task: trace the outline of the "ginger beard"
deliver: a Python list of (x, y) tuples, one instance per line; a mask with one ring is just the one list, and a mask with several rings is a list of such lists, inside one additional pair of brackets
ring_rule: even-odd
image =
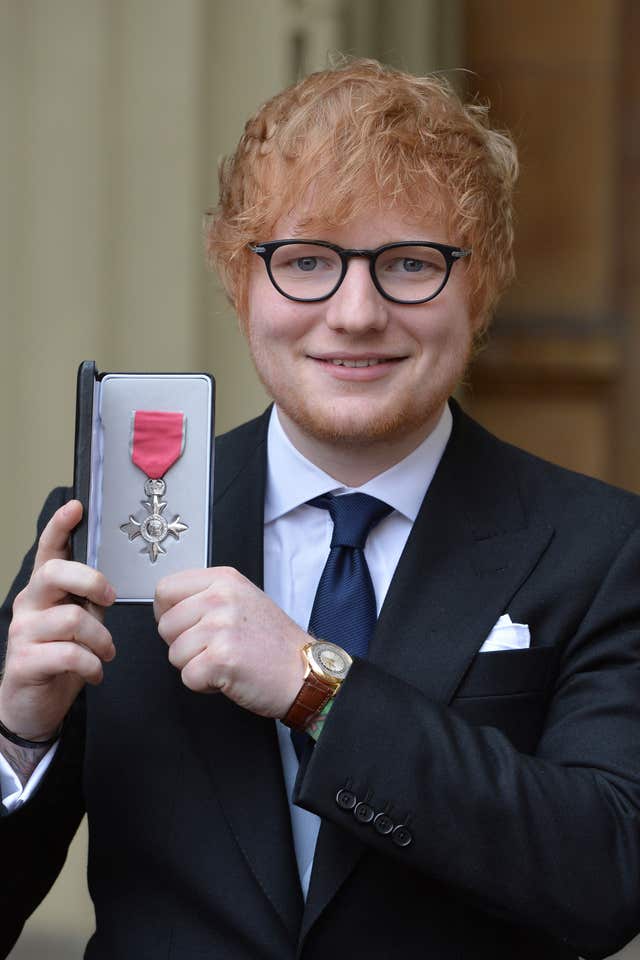
[(286, 372), (273, 370), (268, 351), (264, 349), (261, 338), (253, 336), (251, 324), (246, 324), (245, 331), (253, 363), (260, 381), (277, 406), (283, 426), (293, 441), (298, 432), (309, 440), (337, 447), (367, 448), (383, 443), (397, 442), (411, 450), (423, 440), (437, 424), (445, 403), (463, 379), (472, 355), (472, 337), (459, 344), (459, 352), (454, 356), (449, 355), (447, 364), (435, 369), (422, 389), (390, 390), (384, 398), (363, 395), (361, 384), (344, 384), (341, 395), (320, 397), (293, 382), (284, 383)]

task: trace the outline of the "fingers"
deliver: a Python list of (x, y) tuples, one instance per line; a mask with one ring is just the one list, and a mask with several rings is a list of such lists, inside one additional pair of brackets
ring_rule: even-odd
[(65, 604), (52, 607), (46, 610), (34, 612), (22, 618), (12, 625), (12, 643), (20, 645), (21, 640), (28, 640), (30, 644), (41, 647), (48, 644), (57, 644), (61, 642), (72, 642), (85, 648), (100, 659), (109, 662), (115, 657), (115, 649), (111, 635), (107, 628), (88, 611), (76, 604)]
[(14, 606), (16, 612), (33, 609), (44, 610), (60, 602), (71, 594), (85, 599), (100, 606), (108, 606), (115, 601), (116, 593), (102, 573), (82, 563), (49, 557), (35, 571), (27, 587), (16, 599)]
[(171, 644), (168, 654), (169, 662), (180, 671), (193, 659), (198, 656), (209, 647), (208, 642), (210, 638), (207, 631), (198, 624), (191, 629), (181, 634), (175, 642)]
[(80, 521), (82, 516), (82, 504), (77, 500), (71, 500), (56, 511), (44, 529), (39, 541), (34, 566), (34, 571), (51, 559), (62, 559), (68, 557), (68, 547), (70, 534)]
[(215, 591), (228, 596), (240, 590), (245, 590), (249, 584), (248, 580), (233, 567), (202, 568), (184, 571), (168, 576), (159, 581), (156, 587), (154, 602), (154, 612), (157, 622), (170, 609), (185, 599), (205, 591), (211, 592)]
[(180, 635), (196, 625), (208, 611), (199, 593), (184, 599), (168, 609), (158, 620), (158, 633), (170, 647)]
[(98, 656), (81, 644), (70, 641), (59, 641), (26, 647), (20, 658), (12, 664), (12, 681), (15, 687), (22, 682), (26, 685), (43, 684), (63, 674), (71, 674), (93, 685), (99, 684), (103, 678), (103, 669), (102, 662)]
[[(102, 622), (104, 608), (115, 601), (116, 593), (102, 573), (84, 564), (67, 560), (69, 535), (82, 517), (82, 505), (77, 501), (71, 501), (56, 512), (43, 531), (39, 542), (32, 576), (28, 584), (15, 599), (0, 693), (4, 719), (10, 729), (23, 732), (28, 740), (57, 729), (84, 683), (97, 684), (103, 680), (103, 664), (114, 659), (115, 651), (111, 635)], [(71, 601), (69, 596), (85, 600), (84, 604)]]
[(101, 607), (110, 605), (116, 599), (115, 591), (101, 573), (83, 564), (67, 560), (70, 534), (82, 517), (82, 505), (78, 500), (72, 500), (56, 511), (44, 529), (39, 541), (32, 577), (27, 587), (15, 600), (15, 609), (44, 609), (58, 603), (70, 594), (83, 598)]
[(210, 693), (225, 692), (228, 683), (220, 674), (212, 674), (211, 665), (205, 651), (190, 660), (181, 671), (181, 679), (185, 686), (192, 691), (202, 693)]

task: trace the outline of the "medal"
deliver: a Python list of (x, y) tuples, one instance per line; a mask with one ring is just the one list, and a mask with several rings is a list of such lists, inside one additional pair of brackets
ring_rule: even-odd
[(120, 525), (120, 529), (132, 541), (140, 536), (146, 543), (141, 552), (149, 555), (151, 563), (155, 563), (159, 555), (167, 553), (162, 544), (170, 534), (176, 541), (188, 527), (177, 514), (170, 523), (163, 515), (167, 503), (162, 499), (166, 492), (165, 475), (183, 453), (185, 438), (185, 416), (180, 412), (150, 411), (134, 411), (132, 422), (131, 449), (132, 462), (145, 474), (144, 492), (148, 499), (141, 502), (149, 514), (139, 523), (131, 513), (128, 522)]

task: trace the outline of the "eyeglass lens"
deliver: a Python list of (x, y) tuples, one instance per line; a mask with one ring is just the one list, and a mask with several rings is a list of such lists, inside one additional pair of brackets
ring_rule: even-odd
[[(436, 249), (418, 245), (404, 245), (381, 251), (375, 262), (375, 276), (381, 288), (393, 298), (407, 302), (414, 302), (426, 299), (436, 293), (442, 285), (447, 273), (447, 262), (444, 255)], [(333, 292), (339, 282), (342, 272), (342, 262), (338, 253), (326, 247), (309, 243), (296, 243), (277, 248), (272, 255), (270, 267), (274, 281), (283, 293), (298, 299), (309, 300), (325, 296)]]

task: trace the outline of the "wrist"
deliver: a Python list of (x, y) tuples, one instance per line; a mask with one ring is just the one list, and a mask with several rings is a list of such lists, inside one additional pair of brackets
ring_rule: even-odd
[(319, 640), (312, 640), (300, 650), (305, 664), (305, 670), (302, 683), (295, 698), (281, 722), (295, 730), (306, 731), (314, 718), (321, 712), (337, 693), (350, 668), (352, 661), (350, 655), (340, 647), (327, 641)]
[(7, 741), (15, 745), (25, 749), (47, 749), (53, 745), (59, 738), (62, 728), (62, 724), (53, 735), (42, 739), (33, 740), (21, 736), (9, 728), (0, 720), (0, 735)]

